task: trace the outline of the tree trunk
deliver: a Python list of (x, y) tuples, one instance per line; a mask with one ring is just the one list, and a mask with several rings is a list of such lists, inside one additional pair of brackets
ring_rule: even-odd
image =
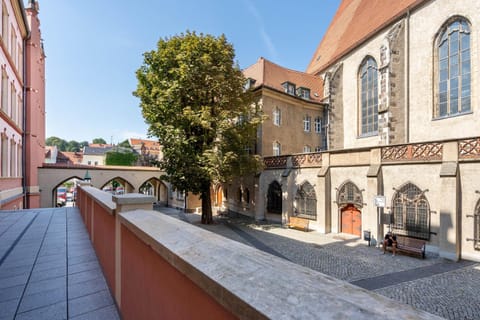
[(202, 191), (201, 195), (202, 205), (202, 210), (201, 223), (204, 224), (211, 224), (213, 221), (212, 210), (212, 206), (210, 190), (210, 185), (206, 190)]

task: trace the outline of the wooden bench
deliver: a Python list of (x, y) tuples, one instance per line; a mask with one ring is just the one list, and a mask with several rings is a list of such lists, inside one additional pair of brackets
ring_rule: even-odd
[(291, 228), (299, 229), (304, 231), (308, 231), (309, 220), (297, 217), (289, 217), (289, 221), (287, 224), (288, 227)]
[[(426, 241), (419, 239), (408, 237), (406, 236), (396, 235), (397, 243), (397, 251), (401, 251), (407, 253), (421, 256), (423, 260), (425, 257), (425, 247)], [(390, 246), (391, 247), (387, 247), (387, 249), (392, 247)]]

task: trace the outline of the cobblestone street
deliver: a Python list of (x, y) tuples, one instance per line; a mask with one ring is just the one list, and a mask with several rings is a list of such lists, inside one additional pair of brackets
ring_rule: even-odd
[(163, 212), (239, 242), (249, 245), (336, 278), (341, 279), (401, 302), (412, 305), (419, 309), (450, 319), (480, 319), (480, 264), (468, 261), (453, 262), (445, 260), (429, 253), (425, 259), (401, 255), (382, 254), (382, 250), (373, 246), (368, 247), (367, 242), (352, 236), (340, 234), (331, 234), (325, 235), (314, 231), (306, 232), (284, 228), (278, 224), (256, 224), (252, 219), (225, 217), (216, 217), (213, 225), (200, 225), (198, 215), (185, 213), (168, 208), (161, 208)]

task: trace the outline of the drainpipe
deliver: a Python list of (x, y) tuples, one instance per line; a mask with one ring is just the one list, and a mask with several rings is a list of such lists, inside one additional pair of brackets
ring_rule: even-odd
[(22, 74), (23, 78), (22, 94), (23, 98), (22, 107), (23, 111), (22, 124), (23, 128), (22, 133), (22, 177), (23, 199), (23, 208), (29, 208), (29, 203), (27, 187), (26, 174), (26, 163), (27, 145), (26, 140), (27, 134), (26, 130), (27, 120), (27, 95), (26, 91), (27, 87), (27, 42), (31, 37), (31, 33), (23, 4), (23, 1), (20, 1), (21, 6), (22, 14), (27, 30), (27, 34), (22, 44), (23, 46), (23, 70)]
[(405, 68), (406, 70), (405, 74), (406, 74), (405, 80), (406, 92), (405, 107), (406, 111), (405, 136), (406, 140), (405, 143), (410, 143), (410, 129), (409, 131), (410, 123), (410, 61), (410, 9), (408, 9), (406, 19), (406, 42), (405, 46), (406, 56), (406, 64)]

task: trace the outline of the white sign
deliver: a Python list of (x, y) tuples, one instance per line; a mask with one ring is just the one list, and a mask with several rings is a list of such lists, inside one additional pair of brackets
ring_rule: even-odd
[(385, 207), (386, 203), (386, 199), (385, 196), (381, 195), (376, 195), (374, 199), (374, 205), (377, 207)]

